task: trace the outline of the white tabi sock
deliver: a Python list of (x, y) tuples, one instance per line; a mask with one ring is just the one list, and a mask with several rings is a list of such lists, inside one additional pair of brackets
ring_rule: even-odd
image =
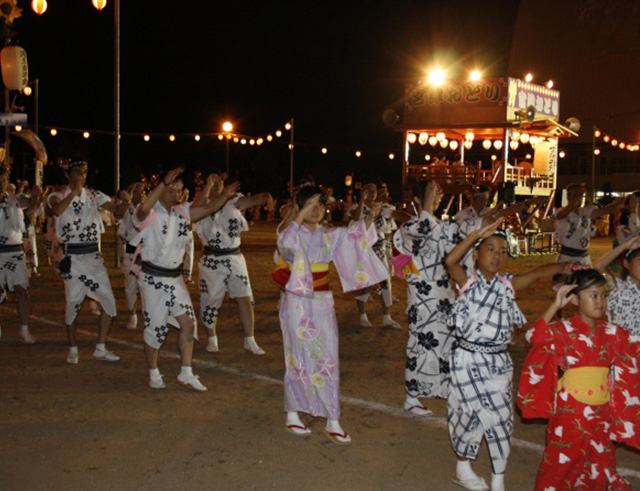
[(368, 317), (366, 313), (362, 313), (364, 314), (360, 314), (360, 320), (363, 321), (368, 321)]
[(193, 376), (192, 367), (190, 366), (182, 366), (180, 375), (187, 376)]
[(471, 462), (468, 460), (463, 461), (458, 459), (456, 467), (456, 474), (458, 478), (463, 479), (481, 479), (473, 470), (471, 466)]
[(70, 346), (69, 348), (69, 352), (72, 353), (77, 354), (78, 352), (78, 347), (76, 346)]
[(149, 375), (150, 379), (157, 379), (161, 377), (161, 375), (158, 368), (152, 368), (154, 369), (149, 369)]
[(491, 491), (504, 491), (505, 489), (504, 478), (504, 474), (492, 474), (491, 483)]
[(29, 329), (28, 325), (20, 325), (19, 328), (19, 332), (21, 336), (23, 336), (29, 333)]
[(99, 351), (106, 351), (106, 347), (105, 343), (97, 343), (96, 346), (96, 350)]
[(383, 319), (383, 323), (390, 323), (392, 320), (391, 315), (389, 314), (384, 314)]

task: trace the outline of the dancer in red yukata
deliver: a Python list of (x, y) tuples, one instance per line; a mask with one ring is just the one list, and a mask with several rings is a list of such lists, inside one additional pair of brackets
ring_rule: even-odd
[[(537, 476), (535, 489), (539, 491), (583, 490), (631, 490), (630, 485), (617, 473), (614, 441), (640, 449), (640, 379), (639, 375), (640, 339), (632, 336), (625, 330), (604, 320), (607, 309), (605, 277), (593, 268), (573, 272), (569, 280), (570, 284), (561, 286), (553, 303), (526, 335), (532, 346), (524, 364), (518, 390), (518, 403), (524, 418), (548, 418), (546, 446)], [(578, 307), (578, 313), (569, 319), (552, 321), (557, 311), (570, 303)]]

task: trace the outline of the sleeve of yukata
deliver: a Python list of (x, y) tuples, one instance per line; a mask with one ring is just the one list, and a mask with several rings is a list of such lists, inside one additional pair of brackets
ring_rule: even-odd
[(300, 227), (296, 222), (292, 222), (279, 234), (277, 244), (281, 257), (291, 264), (289, 278), (285, 286), (286, 291), (298, 296), (313, 297), (313, 278), (311, 264), (299, 236)]
[(111, 201), (111, 198), (107, 195), (101, 191), (97, 190), (92, 190), (92, 192), (95, 198), (97, 206), (100, 207), (107, 203)]
[(611, 403), (613, 411), (613, 425), (611, 435), (612, 440), (636, 448), (640, 448), (640, 337), (631, 335), (624, 329), (609, 323), (607, 330), (612, 331), (616, 338), (616, 357), (614, 361), (611, 394)]
[(358, 290), (380, 283), (389, 277), (389, 271), (373, 251), (371, 245), (377, 241), (377, 235), (374, 224), (367, 227), (363, 218), (346, 228), (342, 227), (328, 231), (325, 237), (325, 244), (331, 248), (331, 256), (339, 276), (343, 290), (347, 292)]
[(557, 330), (557, 322), (549, 326), (542, 317), (526, 332), (526, 339), (531, 343), (531, 347), (525, 359), (519, 381), (517, 397), (517, 404), (524, 419), (549, 419), (554, 413), (555, 398), (558, 380), (558, 354), (559, 344), (555, 334)]

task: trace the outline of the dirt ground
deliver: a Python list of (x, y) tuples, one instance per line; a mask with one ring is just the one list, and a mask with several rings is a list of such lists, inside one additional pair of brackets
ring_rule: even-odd
[[(10, 490), (253, 489), (459, 489), (451, 483), (455, 462), (445, 425), (446, 401), (430, 401), (436, 417), (419, 420), (402, 411), (404, 355), (406, 341), (405, 286), (394, 278), (394, 317), (403, 324), (403, 331), (384, 329), (379, 304), (371, 302), (368, 309), (373, 328), (360, 328), (353, 297), (339, 292), (339, 282), (333, 281), (340, 332), (342, 423), (354, 440), (348, 447), (331, 444), (323, 433), (324, 421), (312, 421), (313, 434), (305, 440), (284, 431), (282, 378), (283, 372), (282, 345), (277, 314), (278, 292), (270, 277), (275, 239), (274, 226), (260, 224), (244, 236), (244, 247), (256, 300), (256, 339), (268, 353), (263, 358), (245, 354), (234, 302), (225, 302), (219, 323), (220, 354), (207, 354), (202, 344), (196, 346), (194, 368), (210, 391), (200, 394), (183, 389), (174, 379), (179, 370), (175, 332), (167, 341), (160, 364), (168, 389), (156, 392), (148, 388), (140, 331), (127, 331), (122, 276), (116, 268), (109, 268), (120, 314), (112, 330), (110, 347), (123, 358), (115, 365), (92, 360), (96, 319), (84, 308), (78, 320), (83, 331), (79, 366), (66, 365), (66, 337), (63, 329), (64, 293), (62, 282), (44, 262), (40, 277), (32, 279), (32, 331), (39, 343), (27, 347), (18, 341), (15, 305), (10, 301), (0, 307), (1, 340), (0, 352), (0, 490)], [(531, 490), (544, 441), (544, 422), (524, 423), (516, 416), (515, 441), (506, 476), (509, 490)], [(545, 280), (521, 295), (518, 302), (530, 321), (540, 315), (552, 297), (549, 281)], [(618, 450), (618, 464), (640, 490), (640, 454), (623, 448)], [(514, 273), (551, 260), (553, 256), (531, 256), (511, 262), (508, 267)], [(518, 373), (527, 349), (521, 332), (511, 350)], [(107, 264), (113, 265), (113, 232), (103, 237)], [(485, 447), (476, 468), (488, 479), (490, 473)], [(604, 253), (610, 242), (601, 238), (593, 243), (594, 256)], [(195, 304), (199, 299), (195, 287), (191, 288)]]

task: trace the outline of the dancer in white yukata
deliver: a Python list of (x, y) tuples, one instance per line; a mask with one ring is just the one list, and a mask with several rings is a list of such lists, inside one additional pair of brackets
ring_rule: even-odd
[(137, 206), (143, 201), (146, 195), (144, 185), (141, 181), (130, 186), (129, 192), (127, 209), (121, 219), (118, 229), (118, 234), (122, 242), (122, 247), (123, 251), (121, 265), (121, 269), (124, 276), (124, 284), (126, 301), (129, 312), (129, 318), (126, 325), (127, 329), (134, 330), (137, 328), (138, 320), (137, 311), (137, 299), (139, 294), (138, 275), (132, 268), (134, 254), (136, 249), (130, 242), (138, 233), (133, 224), (134, 217)]
[[(535, 281), (560, 272), (569, 273), (574, 264), (547, 264), (520, 275), (500, 274), (509, 250), (505, 231), (496, 231), (501, 219), (470, 234), (447, 255), (445, 263), (451, 277), (460, 287), (460, 294), (453, 307), (449, 320), (456, 340), (450, 354), (451, 388), (448, 399), (448, 426), (453, 448), (458, 458), (454, 482), (470, 490), (488, 490), (487, 482), (472, 470), (469, 460), (477, 458), (483, 438), (487, 443), (492, 468), (491, 491), (504, 491), (504, 474), (510, 450), (513, 425), (512, 390), (513, 364), (508, 352), (508, 346), (512, 339), (514, 325), (521, 326), (527, 321), (515, 301), (515, 291), (525, 288)], [(461, 263), (465, 255), (474, 245), (475, 271), (469, 277)]]
[[(265, 351), (255, 342), (254, 331), (255, 320), (251, 285), (245, 259), (240, 250), (242, 232), (248, 231), (249, 226), (243, 212), (249, 208), (266, 204), (269, 208), (273, 207), (273, 199), (269, 193), (262, 193), (249, 197), (238, 194), (224, 204), (223, 208), (198, 222), (194, 228), (204, 246), (203, 252), (199, 265), (200, 309), (201, 319), (208, 332), (207, 352), (219, 352), (219, 347), (216, 328), (219, 312), (226, 294), (235, 300), (238, 306), (240, 319), (244, 332), (244, 349), (255, 355), (265, 355)], [(219, 197), (223, 191), (223, 182), (219, 175), (213, 174), (208, 176), (205, 188), (196, 200), (199, 204), (208, 202)]]
[(623, 205), (625, 198), (620, 198), (609, 205), (599, 209), (591, 205), (583, 206), (583, 202), (586, 188), (584, 184), (573, 184), (566, 187), (568, 204), (557, 211), (555, 217), (555, 228), (557, 240), (560, 245), (560, 251), (557, 259), (558, 263), (571, 262), (577, 262), (590, 266), (591, 260), (589, 253), (589, 247), (592, 234), (592, 224), (596, 219), (613, 211)]
[[(374, 222), (378, 239), (372, 247), (377, 256), (383, 263), (389, 271), (391, 271), (389, 263), (391, 246), (388, 242), (387, 236), (393, 217), (393, 212), (387, 207), (384, 215), (380, 212), (375, 219)], [(363, 217), (368, 217), (375, 203), (383, 204), (378, 200), (377, 187), (374, 183), (368, 183), (363, 188), (359, 204), (354, 207), (350, 215), (351, 222), (356, 222)], [(392, 303), (391, 278), (389, 277), (378, 285), (381, 290), (381, 299), (383, 314), (383, 326), (398, 329), (402, 327), (391, 317), (390, 310)], [(366, 304), (369, 300), (371, 288), (356, 295), (356, 301), (360, 317), (360, 325), (364, 327), (371, 327), (371, 324), (366, 313)]]
[(189, 227), (191, 223), (209, 215), (223, 206), (226, 200), (235, 194), (238, 185), (227, 186), (218, 198), (203, 206), (192, 206), (188, 203), (181, 203), (183, 184), (180, 174), (182, 169), (178, 168), (168, 172), (160, 183), (137, 208), (133, 225), (141, 232), (130, 242), (138, 249), (137, 254), (141, 260), (140, 285), (144, 317), (144, 344), (149, 373), (149, 386), (154, 389), (166, 388), (158, 367), (158, 355), (171, 327), (179, 328), (179, 345), (181, 361), (181, 371), (177, 378), (179, 383), (197, 391), (207, 390), (192, 370), (192, 358), (196, 319), (190, 296), (182, 272), (182, 266), (189, 237)]
[(29, 331), (28, 323), (29, 319), (29, 296), (28, 292), (29, 282), (23, 247), (23, 234), (25, 227), (23, 211), (40, 205), (41, 190), (35, 187), (29, 199), (24, 196), (20, 199), (9, 192), (9, 174), (7, 169), (0, 165), (0, 304), (6, 297), (6, 291), (15, 292), (17, 303), (17, 311), (19, 319), (19, 334), (22, 341), (27, 344), (32, 344), (36, 341)]
[(289, 273), (281, 283), (284, 291), (281, 297), (279, 313), (284, 345), (285, 371), (284, 379), (286, 420), (286, 430), (300, 436), (307, 436), (311, 432), (298, 416), (301, 411), (316, 417), (327, 418), (325, 430), (331, 441), (340, 444), (350, 444), (351, 438), (340, 424), (338, 330), (333, 299), (329, 286), (329, 262), (334, 262), (344, 291), (354, 291), (374, 285), (388, 277), (388, 271), (370, 247), (377, 241), (377, 234), (371, 224), (380, 210), (380, 203), (373, 205), (370, 216), (349, 226), (329, 229), (321, 225), (325, 215), (325, 202), (319, 188), (312, 184), (306, 184), (298, 190), (295, 200), (297, 206), (291, 209), (290, 218), (296, 217), (287, 225), (286, 219), (278, 238), (278, 252), (287, 264)]
[(52, 193), (49, 198), (49, 204), (54, 215), (57, 236), (65, 255), (59, 264), (60, 273), (64, 281), (66, 306), (65, 319), (69, 344), (67, 363), (78, 364), (79, 356), (76, 338), (76, 325), (77, 315), (86, 296), (102, 305), (102, 311), (98, 319), (98, 334), (96, 346), (93, 357), (100, 360), (114, 362), (120, 360), (117, 355), (106, 349), (106, 339), (116, 312), (116, 304), (110, 282), (99, 247), (100, 236), (104, 230), (99, 209), (107, 209), (115, 214), (119, 214), (115, 202), (102, 192), (85, 187), (88, 165), (86, 161), (72, 161), (67, 166), (68, 186), (60, 192)]
[(455, 298), (444, 263), (445, 256), (461, 238), (458, 223), (438, 220), (435, 215), (443, 196), (442, 189), (436, 181), (430, 181), (415, 192), (420, 200), (421, 211), (419, 215), (405, 222), (394, 235), (394, 245), (400, 253), (412, 257), (412, 272), (405, 276), (407, 283), (407, 309), (409, 324), (409, 337), (406, 350), (405, 385), (404, 409), (416, 415), (425, 416), (433, 414), (418, 398), (447, 398), (449, 391), (449, 354), (453, 338), (446, 321)]
[(612, 275), (607, 278), (612, 283), (612, 287), (608, 293), (608, 321), (628, 330), (631, 336), (640, 341), (640, 237), (632, 236), (600, 258), (593, 268), (604, 274), (610, 272), (609, 265), (618, 258), (622, 256), (622, 270), (619, 276)]

